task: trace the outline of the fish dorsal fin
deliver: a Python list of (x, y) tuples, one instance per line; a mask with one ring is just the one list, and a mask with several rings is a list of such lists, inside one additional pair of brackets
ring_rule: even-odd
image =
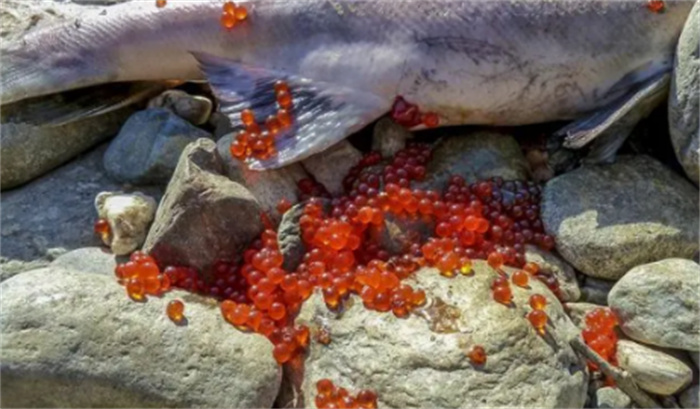
[(292, 112), (294, 120), (292, 126), (278, 134), (275, 142), (277, 154), (266, 160), (249, 159), (248, 164), (251, 169), (258, 170), (278, 168), (305, 158), (328, 148), (388, 112), (392, 103), (372, 93), (330, 83), (303, 78), (283, 72), (248, 66), (238, 62), (202, 53), (192, 53), (199, 62), (202, 70), (209, 81), (213, 91), (220, 104), (219, 110), (226, 115), (234, 126), (243, 128), (239, 113), (246, 109), (250, 109), (254, 112), (258, 123), (263, 123), (267, 117), (276, 113), (278, 109), (274, 91), (274, 83), (281, 80), (288, 84), (293, 100)]

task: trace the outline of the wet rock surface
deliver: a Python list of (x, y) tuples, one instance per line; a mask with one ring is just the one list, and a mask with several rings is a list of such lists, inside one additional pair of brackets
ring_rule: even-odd
[[(281, 371), (272, 358), (270, 343), (260, 335), (242, 333), (223, 321), (215, 305), (195, 296), (180, 292), (169, 293), (162, 298), (152, 297), (143, 303), (132, 302), (112, 277), (60, 269), (54, 267), (25, 273), (2, 283), (0, 321), (3, 335), (0, 349), (2, 390), (1, 403), (3, 407), (271, 407), (279, 387)], [(165, 316), (165, 305), (176, 296), (185, 300), (186, 325), (176, 325)]]
[[(420, 270), (415, 277), (416, 287), (425, 289), (428, 296), (442, 299), (442, 307), (429, 308), (423, 317), (415, 315), (402, 319), (365, 309), (357, 299), (338, 317), (327, 309), (318, 295), (313, 296), (304, 306), (296, 322), (307, 322), (314, 328), (326, 327), (332, 341), (326, 346), (314, 342), (305, 363), (303, 379), (296, 379), (303, 405), (312, 408), (316, 382), (323, 378), (333, 379), (335, 383), (351, 390), (371, 388), (377, 392), (379, 407), (464, 407), (503, 406), (582, 407), (587, 389), (587, 377), (578, 358), (566, 343), (573, 326), (552, 294), (540, 282), (533, 282), (531, 290), (513, 287), (515, 305), (509, 308), (492, 300), (489, 284), (497, 275), (484, 262), (476, 261), (474, 275), (446, 279), (432, 269)], [(540, 337), (524, 317), (528, 310), (527, 299), (531, 291), (545, 294), (549, 302), (546, 310), (550, 318), (547, 335)], [(466, 354), (476, 344), (484, 345), (488, 360), (482, 367), (471, 364)], [(443, 332), (433, 332), (430, 328), (443, 328)], [(445, 315), (446, 308), (458, 312)]]
[[(50, 173), (18, 189), (3, 192), (0, 201), (0, 223), (1, 227), (0, 236), (2, 243), (0, 250), (3, 279), (14, 274), (44, 266), (61, 254), (67, 251), (83, 247), (100, 245), (100, 240), (93, 231), (93, 225), (97, 217), (94, 207), (94, 198), (100, 192), (106, 190), (130, 190), (110, 179), (100, 164), (107, 145), (103, 145)], [(162, 194), (162, 187), (140, 187), (137, 189), (158, 200)]]
[(67, 270), (78, 273), (85, 273), (100, 274), (113, 277), (118, 258), (107, 249), (102, 247), (86, 247), (73, 250), (57, 257), (50, 265), (51, 269), (58, 270)]
[(688, 388), (681, 393), (678, 400), (681, 407), (686, 409), (693, 408), (695, 409), (699, 407), (699, 398), (700, 390), (697, 384), (693, 386)]
[(686, 364), (670, 355), (628, 340), (619, 340), (617, 344), (616, 358), (620, 367), (628, 372), (639, 387), (649, 392), (661, 395), (671, 395), (681, 390), (691, 382), (692, 376), (692, 370)]
[(389, 118), (381, 118), (375, 125), (373, 129), (372, 144), (372, 150), (380, 153), (384, 157), (391, 157), (401, 150), (405, 148), (407, 143), (413, 136), (405, 127), (399, 125)]
[(434, 147), (432, 154), (432, 158), (427, 167), (427, 177), (425, 181), (417, 185), (421, 187), (429, 186), (433, 189), (443, 189), (452, 174), (461, 176), (469, 183), (494, 177), (500, 177), (506, 180), (526, 180), (528, 176), (528, 165), (517, 142), (511, 135), (492, 131), (478, 131), (466, 132), (458, 129), (449, 131), (445, 130), (445, 134)]
[(700, 107), (700, 41), (700, 7), (696, 4), (690, 14), (681, 34), (677, 47), (668, 106), (670, 135), (677, 158), (683, 167), (687, 176), (697, 184), (700, 183), (700, 165), (698, 132), (699, 128), (698, 111)]
[(581, 289), (582, 301), (588, 302), (600, 305), (607, 305), (608, 301), (608, 294), (615, 284), (615, 281), (611, 281), (590, 277), (586, 277), (583, 285)]
[(104, 157), (104, 167), (112, 178), (118, 181), (136, 184), (165, 184), (169, 181), (178, 162), (181, 153), (188, 144), (200, 138), (211, 138), (210, 134), (196, 127), (168, 110), (161, 108), (153, 108), (137, 112), (131, 116), (122, 127), (117, 136), (111, 143)]
[(200, 139), (187, 147), (183, 153), (159, 207), (143, 248), (145, 252), (150, 254), (162, 265), (182, 265), (206, 270), (218, 260), (230, 260), (238, 255), (262, 230), (260, 216), (262, 211), (255, 198), (245, 187), (228, 179), (223, 173), (223, 164), (216, 151), (216, 144), (208, 139)]
[(608, 300), (610, 306), (620, 319), (620, 327), (625, 334), (635, 340), (651, 345), (695, 351), (700, 351), (700, 323), (697, 318), (700, 311), (700, 299), (697, 294), (700, 283), (700, 265), (690, 260), (669, 259), (640, 266), (631, 270), (616, 283), (609, 295)]
[(223, 161), (225, 174), (233, 181), (246, 187), (256, 199), (262, 208), (274, 221), (279, 221), (282, 216), (278, 214), (277, 207), (281, 199), (285, 199), (292, 203), (296, 202), (298, 190), (297, 182), (310, 176), (298, 162), (280, 169), (268, 170), (262, 172), (250, 170), (240, 161), (232, 157), (229, 149), (234, 135), (226, 135), (217, 142), (217, 152)]
[(542, 204), (542, 218), (546, 232), (555, 237), (557, 251), (574, 267), (587, 275), (612, 280), (618, 279), (635, 266), (672, 257), (692, 258), (698, 250), (698, 191), (694, 186), (653, 159), (642, 155), (633, 157), (622, 157), (614, 164), (580, 168), (551, 180), (545, 186)]

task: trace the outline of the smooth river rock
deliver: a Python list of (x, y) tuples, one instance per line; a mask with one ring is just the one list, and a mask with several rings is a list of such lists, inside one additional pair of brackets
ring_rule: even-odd
[[(50, 268), (21, 274), (1, 283), (0, 327), (3, 335), (0, 344), (2, 393), (0, 403), (4, 407), (245, 407), (270, 408), (280, 387), (281, 371), (273, 359), (271, 343), (261, 336), (238, 331), (223, 320), (215, 302), (177, 291), (139, 303), (130, 300), (121, 286), (110, 276)], [(186, 323), (178, 325), (169, 320), (165, 313), (167, 303), (177, 297), (185, 302)]]
[(629, 340), (622, 339), (617, 341), (616, 358), (619, 366), (628, 372), (639, 387), (651, 393), (662, 395), (671, 395), (681, 390), (692, 381), (692, 370), (686, 364), (670, 355)]
[(697, 291), (700, 286), (700, 265), (690, 260), (676, 259), (669, 259), (658, 262), (642, 265), (631, 270), (615, 284), (608, 297), (608, 304), (619, 318), (622, 331), (631, 338), (640, 342), (657, 346), (696, 351), (700, 351), (700, 298)]
[(695, 186), (654, 159), (643, 155), (622, 157), (614, 164), (583, 167), (554, 178), (546, 184), (543, 195), (541, 216), (546, 232), (554, 237), (558, 253), (578, 270), (587, 275), (616, 281), (632, 268), (642, 264), (673, 257), (692, 258), (698, 250), (698, 191)]

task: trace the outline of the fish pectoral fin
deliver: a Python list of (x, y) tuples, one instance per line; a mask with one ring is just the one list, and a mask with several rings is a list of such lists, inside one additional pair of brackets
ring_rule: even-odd
[[(670, 81), (670, 75), (667, 71), (656, 75), (643, 82), (630, 92), (610, 105), (588, 116), (575, 121), (556, 132), (555, 136), (564, 136), (563, 147), (573, 149), (579, 149), (604, 134), (615, 134), (615, 137), (609, 135), (603, 138), (607, 145), (619, 147), (638, 122), (650, 113), (660, 103), (665, 99)], [(615, 153), (607, 147), (596, 146), (596, 151), (609, 157)]]
[(108, 113), (130, 105), (143, 101), (156, 95), (172, 86), (174, 84), (147, 82), (136, 82), (132, 83), (120, 83), (101, 85), (69, 91), (59, 94), (38, 97), (3, 105), (2, 113), (3, 121), (19, 122), (36, 126), (57, 127), (88, 118)]
[(212, 89), (220, 104), (219, 111), (226, 115), (234, 126), (244, 128), (239, 114), (247, 108), (253, 111), (257, 122), (262, 125), (269, 116), (277, 115), (279, 110), (274, 88), (276, 81), (284, 81), (289, 87), (293, 105), (290, 111), (293, 119), (290, 127), (282, 130), (276, 135), (275, 144), (277, 153), (268, 159), (248, 159), (248, 166), (254, 170), (275, 169), (303, 159), (328, 148), (370, 123), (389, 111), (391, 102), (372, 93), (331, 83), (303, 78), (283, 72), (248, 66), (235, 61), (200, 53), (193, 53), (210, 83)]

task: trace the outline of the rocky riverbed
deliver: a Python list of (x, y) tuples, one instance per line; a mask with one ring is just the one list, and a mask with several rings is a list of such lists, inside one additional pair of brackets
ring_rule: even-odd
[[(3, 122), (0, 305), (0, 404), (4, 407), (381, 407), (508, 407), (641, 408), (640, 394), (665, 407), (697, 408), (700, 298), (697, 95), (687, 91), (698, 82), (697, 35), (682, 35), (670, 100), (639, 124), (613, 164), (584, 165), (557, 175), (543, 165), (543, 153), (530, 142), (551, 126), (495, 129), (465, 127), (409, 132), (386, 117), (318, 155), (274, 171), (254, 172), (232, 156), (230, 147), (235, 135), (205, 85), (187, 85), (117, 113), (46, 131)], [(83, 7), (97, 12), (101, 6), (56, 2), (53, 8), (29, 0), (3, 12), (3, 38), (14, 38), (44, 21), (68, 18)], [(582, 344), (605, 362), (594, 363), (579, 349)], [(320, 380), (330, 380), (339, 389), (326, 393)]]

